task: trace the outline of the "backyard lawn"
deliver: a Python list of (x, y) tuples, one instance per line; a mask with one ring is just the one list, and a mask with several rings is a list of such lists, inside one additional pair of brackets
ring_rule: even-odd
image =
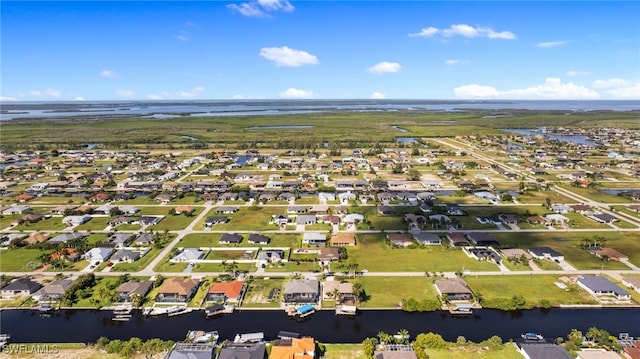
[[(482, 306), (491, 308), (499, 306), (496, 304), (503, 300), (510, 300), (513, 295), (522, 295), (526, 300), (526, 306), (529, 308), (534, 307), (539, 304), (541, 300), (547, 300), (554, 306), (561, 304), (596, 304), (595, 300), (585, 291), (581, 289), (575, 284), (564, 283), (556, 275), (521, 275), (517, 276), (513, 275), (503, 276), (475, 276), (472, 275), (464, 277), (470, 288), (476, 295), (481, 294), (483, 298)], [(562, 289), (555, 285), (554, 282), (560, 282), (567, 285), (567, 289)]]
[(358, 305), (364, 308), (399, 308), (403, 299), (415, 298), (418, 302), (424, 299), (436, 300), (438, 295), (434, 285), (434, 278), (420, 277), (379, 277), (367, 276), (365, 277), (359, 277), (355, 279), (348, 279), (352, 282), (360, 282), (367, 295), (368, 300)]

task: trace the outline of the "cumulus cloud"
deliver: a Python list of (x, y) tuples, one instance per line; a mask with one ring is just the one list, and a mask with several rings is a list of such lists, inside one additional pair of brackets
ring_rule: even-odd
[(534, 46), (538, 48), (546, 48), (561, 47), (566, 45), (568, 43), (565, 41), (552, 41), (548, 42), (543, 42), (535, 44)]
[(100, 72), (100, 76), (104, 78), (112, 79), (119, 78), (120, 76), (118, 73), (112, 70), (106, 69), (105, 69)]
[(127, 98), (132, 98), (136, 96), (136, 95), (135, 91), (131, 90), (123, 89), (119, 89), (115, 91), (117, 95)]
[(282, 67), (295, 67), (305, 65), (313, 65), (318, 63), (317, 57), (305, 51), (290, 48), (286, 46), (281, 47), (274, 47), (262, 48), (259, 54), (262, 57), (268, 60), (275, 62), (276, 65)]
[(227, 8), (244, 16), (249, 17), (270, 17), (269, 12), (283, 11), (286, 12), (292, 12), (295, 8), (286, 0), (260, 0), (256, 1), (248, 2), (237, 4), (228, 4)]
[(592, 86), (595, 88), (604, 90), (607, 98), (616, 99), (640, 99), (640, 82), (634, 82), (619, 78), (612, 78), (610, 79), (602, 80), (598, 80), (594, 81)]
[(376, 64), (371, 67), (367, 69), (368, 72), (376, 74), (393, 73), (399, 72), (401, 70), (401, 66), (399, 63), (393, 62), (384, 61)]
[(452, 24), (449, 28), (443, 29), (439, 29), (435, 27), (427, 27), (416, 33), (410, 33), (408, 37), (433, 37), (437, 35), (447, 38), (455, 36), (460, 36), (468, 38), (476, 38), (476, 37), (492, 39), (504, 39), (511, 40), (516, 39), (516, 35), (509, 31), (496, 31), (488, 27), (476, 26), (476, 27), (466, 24)]
[(47, 99), (59, 99), (63, 96), (61, 90), (57, 89), (49, 88), (47, 88), (43, 90), (31, 90), (29, 91), (25, 94), (19, 94), (21, 98), (22, 97), (42, 98)]
[(464, 85), (454, 89), (455, 97), (471, 99), (494, 99), (498, 98), (507, 99), (600, 99), (599, 93), (583, 86), (577, 85), (573, 83), (563, 83), (559, 78), (546, 78), (543, 84), (521, 89), (515, 89), (503, 91), (499, 91), (494, 87), (475, 84)]
[(370, 97), (372, 99), (385, 99), (386, 97), (386, 95), (382, 93), (375, 91), (377, 92), (373, 92)]
[(316, 96), (313, 92), (313, 91), (308, 90), (310, 91), (299, 89), (294, 88), (290, 88), (285, 91), (281, 93), (280, 94), (281, 97), (293, 99), (308, 99), (315, 98)]
[(449, 66), (452, 66), (464, 64), (469, 64), (470, 62), (469, 60), (465, 59), (449, 59), (445, 61), (445, 64)]
[(244, 100), (259, 99), (263, 99), (266, 97), (262, 96), (254, 96), (248, 95), (250, 96), (240, 94), (236, 94), (231, 96), (231, 99), (236, 100)]
[(77, 97), (75, 97), (71, 100), (76, 101), (85, 101), (87, 100), (83, 97), (79, 96)]
[(198, 86), (188, 91), (180, 91), (175, 93), (164, 91), (159, 94), (151, 94), (146, 97), (153, 100), (176, 99), (192, 99), (199, 98), (202, 96), (206, 89), (204, 86)]
[(17, 98), (8, 96), (0, 96), (0, 101), (17, 101)]
[(568, 71), (565, 75), (565, 76), (570, 77), (574, 77), (587, 76), (591, 75), (591, 72), (587, 71), (575, 71), (571, 70), (573, 71)]

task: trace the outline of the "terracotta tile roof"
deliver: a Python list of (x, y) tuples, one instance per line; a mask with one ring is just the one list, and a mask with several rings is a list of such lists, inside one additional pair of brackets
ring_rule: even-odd
[(292, 339), (290, 347), (289, 345), (284, 346), (276, 345), (272, 346), (270, 355), (268, 359), (285, 359), (314, 358), (314, 354), (309, 354), (315, 352), (315, 346), (314, 339), (310, 337), (305, 337), (307, 338)]
[(213, 283), (210, 289), (209, 288), (209, 293), (223, 293), (229, 298), (238, 298), (241, 294), (244, 283), (243, 281), (234, 280), (230, 282), (219, 282)]
[(174, 277), (172, 277), (163, 284), (159, 290), (159, 293), (174, 293), (180, 295), (190, 295), (191, 291), (194, 286), (198, 285), (199, 281), (198, 280), (189, 278), (185, 279)]

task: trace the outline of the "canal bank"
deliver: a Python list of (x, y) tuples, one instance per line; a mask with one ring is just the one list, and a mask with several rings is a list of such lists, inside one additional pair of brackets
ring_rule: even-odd
[(186, 332), (195, 329), (210, 331), (218, 330), (221, 340), (232, 339), (237, 333), (264, 332), (266, 339), (275, 339), (279, 331), (297, 332), (327, 343), (358, 343), (367, 337), (373, 337), (379, 332), (395, 333), (400, 329), (407, 329), (413, 336), (419, 333), (433, 332), (441, 334), (446, 340), (453, 341), (460, 335), (478, 343), (496, 334), (506, 341), (519, 338), (521, 333), (535, 331), (543, 334), (550, 339), (565, 335), (573, 328), (586, 332), (591, 326), (603, 329), (616, 336), (621, 332), (627, 332), (634, 336), (640, 336), (640, 309), (603, 308), (599, 309), (551, 309), (547, 310), (503, 311), (487, 309), (475, 310), (471, 316), (455, 316), (445, 311), (418, 313), (410, 313), (394, 310), (372, 310), (360, 311), (355, 319), (336, 316), (333, 311), (320, 311), (301, 322), (289, 319), (283, 311), (237, 311), (233, 314), (207, 319), (203, 311), (195, 311), (174, 317), (162, 316), (145, 318), (139, 310), (134, 310), (130, 321), (112, 321), (112, 312), (96, 310), (60, 310), (48, 316), (41, 316), (37, 310), (4, 310), (0, 312), (0, 327), (3, 333), (11, 334), (12, 343), (37, 342), (47, 343), (84, 342), (95, 342), (101, 335), (111, 339), (126, 339), (137, 337), (142, 339), (159, 338), (165, 340), (183, 340)]

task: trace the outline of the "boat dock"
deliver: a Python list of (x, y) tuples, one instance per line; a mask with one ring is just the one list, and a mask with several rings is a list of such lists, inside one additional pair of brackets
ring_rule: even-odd
[(311, 315), (315, 313), (316, 309), (314, 305), (310, 304), (306, 304), (298, 307), (295, 307), (291, 306), (286, 308), (286, 312), (289, 317), (295, 319), (302, 319)]
[(337, 305), (335, 312), (336, 315), (347, 316), (356, 316), (357, 314), (357, 307), (355, 306), (342, 304), (338, 306)]
[(0, 334), (0, 348), (4, 348), (4, 347), (9, 341), (11, 337), (9, 334)]
[(214, 306), (207, 307), (205, 310), (205, 314), (207, 318), (209, 317), (216, 316), (222, 314), (231, 314), (235, 311), (233, 310), (235, 309), (233, 305), (212, 305)]
[(472, 308), (474, 307), (470, 304), (458, 304), (453, 308), (449, 308), (449, 310), (450, 314), (455, 315), (472, 315), (473, 313)]
[(131, 313), (133, 309), (133, 307), (129, 305), (122, 305), (120, 306), (114, 307), (113, 311), (114, 317), (111, 319), (114, 321), (126, 321), (130, 320), (132, 316)]

